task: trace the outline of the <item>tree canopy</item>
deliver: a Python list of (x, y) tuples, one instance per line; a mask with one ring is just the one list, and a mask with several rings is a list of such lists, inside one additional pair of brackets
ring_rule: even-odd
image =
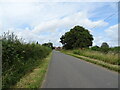
[(103, 42), (101, 46), (101, 51), (105, 53), (108, 53), (109, 49), (109, 45), (105, 42)]
[(46, 46), (52, 48), (53, 50), (53, 43), (49, 42), (47, 43), (42, 44), (42, 46)]
[(101, 46), (101, 48), (109, 48), (109, 45), (105, 42), (103, 42)]
[(92, 46), (93, 37), (89, 32), (88, 30), (81, 26), (75, 26), (74, 28), (70, 29), (70, 31), (65, 33), (65, 34), (61, 36), (60, 40), (62, 40), (60, 42), (62, 43), (64, 48), (66, 49), (81, 48), (86, 48), (90, 46)]

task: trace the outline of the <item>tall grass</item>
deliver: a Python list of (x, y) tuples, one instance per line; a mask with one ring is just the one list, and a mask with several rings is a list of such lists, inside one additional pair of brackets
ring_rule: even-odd
[(12, 33), (6, 32), (8, 33), (4, 33), (2, 37), (2, 88), (8, 88), (15, 84), (19, 81), (22, 76), (23, 76), (28, 72), (29, 72), (38, 65), (38, 62), (41, 62), (43, 58), (45, 58), (51, 51), (51, 49), (47, 47), (41, 46), (40, 44), (32, 43), (27, 43), (23, 42), (23, 40), (18, 38), (14, 33)]
[(120, 66), (120, 59), (118, 58), (118, 54), (107, 53), (107, 54), (97, 51), (87, 50), (73, 50), (73, 53), (76, 54), (88, 57), (95, 59), (97, 59), (108, 63), (116, 65), (119, 64)]

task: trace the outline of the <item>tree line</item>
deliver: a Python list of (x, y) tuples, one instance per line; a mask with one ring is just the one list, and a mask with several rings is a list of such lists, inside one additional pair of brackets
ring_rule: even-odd
[[(89, 30), (88, 30), (81, 26), (75, 26), (74, 28), (70, 29), (71, 30), (65, 33), (65, 34), (61, 36), (60, 41), (62, 44), (64, 49), (76, 49), (80, 48), (81, 49), (86, 48), (90, 48), (91, 46), (91, 50), (100, 51), (106, 53), (110, 52), (108, 51), (113, 51), (117, 52), (120, 51), (120, 50), (120, 47), (118, 47), (110, 48), (107, 42), (103, 42), (100, 47), (98, 46), (92, 46), (93, 42), (94, 39), (92, 34), (90, 34)], [(119, 49), (118, 51), (117, 49), (118, 49)]]

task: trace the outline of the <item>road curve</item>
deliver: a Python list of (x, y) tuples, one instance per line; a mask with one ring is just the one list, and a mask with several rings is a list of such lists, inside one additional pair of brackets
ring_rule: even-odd
[(95, 65), (90, 63), (76, 58), (59, 52), (60, 51), (53, 51), (52, 59), (49, 66), (47, 75), (46, 76), (44, 84), (43, 83), (43, 88), (118, 88), (118, 73), (111, 71), (108, 70), (100, 66)]

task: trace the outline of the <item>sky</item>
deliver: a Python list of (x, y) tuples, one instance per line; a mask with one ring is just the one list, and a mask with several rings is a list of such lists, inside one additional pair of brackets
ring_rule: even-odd
[(100, 46), (103, 42), (107, 42), (108, 43), (110, 47), (118, 46), (118, 26), (120, 25), (118, 22), (118, 5), (117, 0), (112, 0), (114, 1), (107, 0), (107, 2), (104, 2), (105, 0), (102, 2), (99, 0), (91, 0), (91, 3), (86, 0), (83, 2), (79, 0), (76, 0), (76, 2), (71, 0), (67, 1), (63, 0), (62, 1), (56, 0), (52, 0), (51, 2), (46, 0), (28, 0), (18, 0), (20, 1), (14, 0), (1, 0), (0, 3), (0, 35), (4, 34), (2, 33), (8, 31), (13, 32), (19, 37), (25, 39), (25, 42), (33, 42), (33, 41), (37, 42), (37, 41), (41, 44), (46, 43), (50, 41), (51, 42), (56, 46), (62, 46), (62, 44), (58, 41), (60, 41), (60, 37), (67, 32), (72, 28), (77, 25), (82, 26), (90, 31), (94, 38), (93, 42), (93, 46), (97, 45)]

